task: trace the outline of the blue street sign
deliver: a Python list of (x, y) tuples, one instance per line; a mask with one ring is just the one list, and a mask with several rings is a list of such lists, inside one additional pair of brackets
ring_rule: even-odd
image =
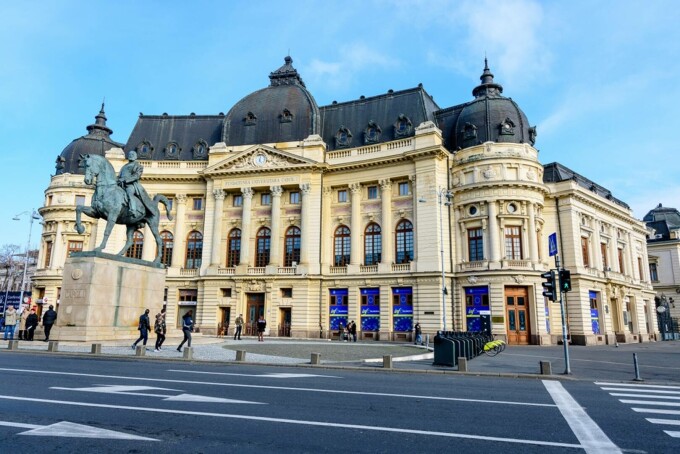
[(549, 242), (549, 256), (553, 256), (557, 255), (558, 251), (557, 242), (557, 238), (556, 233), (551, 233), (548, 238)]

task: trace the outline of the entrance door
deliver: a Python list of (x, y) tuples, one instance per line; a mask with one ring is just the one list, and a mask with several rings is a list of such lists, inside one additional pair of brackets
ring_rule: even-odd
[(220, 310), (218, 326), (218, 336), (228, 335), (230, 315), (230, 307), (221, 307)]
[(280, 308), (280, 323), (278, 329), (280, 337), (291, 337), (291, 332), (290, 328), (291, 326), (291, 308)]
[(506, 307), (506, 326), (508, 338), (508, 344), (523, 345), (529, 345), (529, 339), (530, 328), (529, 317), (528, 292), (526, 287), (505, 287)]
[(245, 331), (245, 335), (256, 335), (256, 323), (260, 315), (264, 315), (265, 295), (262, 293), (248, 293), (247, 298), (246, 324)]

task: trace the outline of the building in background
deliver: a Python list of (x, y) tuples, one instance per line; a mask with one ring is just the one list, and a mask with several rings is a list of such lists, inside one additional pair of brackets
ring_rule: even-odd
[[(129, 150), (135, 150), (144, 167), (143, 183), (150, 195), (161, 193), (172, 199), (173, 220), (162, 218), (162, 262), (167, 266), (166, 301), (148, 302), (150, 308), (166, 305), (169, 325), (178, 325), (184, 312), (193, 308), (200, 331), (211, 334), (230, 325), (241, 312), (246, 320), (245, 334), (251, 334), (259, 314), (268, 319), (269, 335), (333, 339), (341, 328), (354, 319), (361, 339), (410, 341), (414, 324), (419, 321), (425, 334), (442, 329), (488, 330), (514, 344), (552, 344), (562, 336), (559, 305), (542, 297), (541, 274), (556, 266), (547, 249), (547, 236), (556, 231), (563, 266), (571, 270), (573, 290), (564, 297), (571, 341), (581, 344), (648, 341), (657, 334), (654, 292), (650, 283), (645, 225), (634, 218), (629, 207), (599, 185), (557, 163), (541, 165), (535, 143), (537, 133), (517, 104), (504, 93), (486, 64), (472, 100), (442, 109), (421, 86), (319, 107), (287, 56), (283, 66), (269, 74), (269, 85), (244, 97), (224, 115), (141, 115), (125, 145), (111, 140), (103, 105), (87, 135), (73, 141), (57, 158), (57, 171), (46, 190), (45, 205), (39, 210), (45, 222), (33, 292), (58, 302), (64, 262), (71, 252), (96, 247), (103, 233), (103, 222), (85, 218), (86, 234), (78, 235), (74, 228), (76, 205), (89, 204), (93, 189), (85, 184), (77, 162), (80, 153), (103, 154), (119, 171)], [(153, 260), (156, 247), (148, 228), (137, 232), (129, 256)], [(124, 243), (123, 227), (117, 227), (106, 251), (116, 253)]]

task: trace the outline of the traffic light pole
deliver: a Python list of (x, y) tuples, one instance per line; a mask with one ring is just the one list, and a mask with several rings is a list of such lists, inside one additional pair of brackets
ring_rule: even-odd
[[(562, 337), (564, 349), (565, 367), (565, 374), (571, 374), (569, 354), (568, 347), (567, 334), (567, 330), (565, 314), (563, 299), (563, 290), (560, 284), (559, 300), (561, 313), (562, 329)], [(559, 274), (560, 264), (559, 255), (555, 255), (555, 264)]]

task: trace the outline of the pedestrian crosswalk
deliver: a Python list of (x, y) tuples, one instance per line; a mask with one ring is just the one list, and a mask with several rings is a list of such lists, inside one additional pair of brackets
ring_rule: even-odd
[(631, 406), (633, 411), (646, 415), (663, 415), (663, 418), (644, 418), (650, 423), (668, 427), (662, 431), (674, 438), (680, 438), (680, 386), (635, 384), (600, 382), (595, 382), (601, 389), (608, 392), (611, 396), (619, 398), (620, 402)]

